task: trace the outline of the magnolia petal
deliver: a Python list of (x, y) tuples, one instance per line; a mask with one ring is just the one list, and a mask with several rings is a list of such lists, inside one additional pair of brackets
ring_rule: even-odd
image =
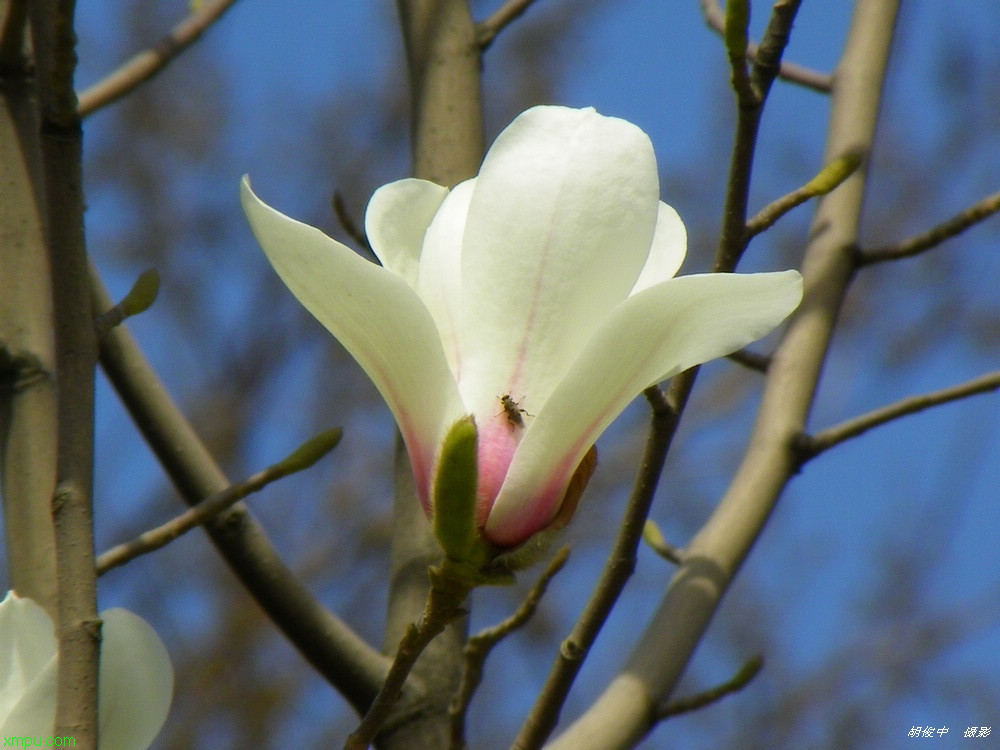
[(55, 714), (56, 660), (57, 643), (52, 622), (45, 610), (31, 599), (19, 597), (11, 590), (0, 604), (0, 736), (51, 734)]
[(461, 370), (460, 330), (462, 290), (461, 266), (462, 244), (469, 204), (476, 181), (474, 177), (454, 187), (442, 203), (426, 232), (420, 262), (418, 291), (434, 318), (451, 368), (456, 380), (460, 380)]
[(139, 750), (148, 748), (164, 724), (171, 704), (173, 689), (173, 671), (166, 648), (152, 627), (140, 617), (124, 609), (116, 608), (101, 612), (103, 621), (99, 697), (99, 720), (100, 750)]
[(569, 372), (526, 430), (486, 525), (487, 537), (499, 544), (516, 544), (546, 525), (558, 510), (562, 492), (583, 456), (599, 435), (642, 389), (695, 365), (729, 353), (767, 334), (795, 309), (801, 300), (802, 280), (797, 271), (759, 274), (711, 274), (680, 277), (661, 283), (624, 300), (596, 332)]
[(368, 261), (315, 228), (289, 218), (259, 200), (244, 177), (241, 188), (242, 203), (256, 237), (280, 277), (299, 301), (334, 335), (363, 368), (383, 396), (399, 425), (408, 449), (422, 499), (427, 501), (435, 448), (444, 430), (465, 413), (432, 317), (414, 289), (396, 274)]
[(599, 322), (632, 288), (646, 259), (653, 239), (659, 201), (656, 163), (650, 139), (639, 128), (623, 120), (601, 116), (591, 109), (577, 110), (560, 107), (535, 107), (518, 116), (499, 136), (485, 157), (470, 204), (463, 245), (463, 397), (478, 416), (485, 416), (501, 394), (510, 393), (529, 410), (543, 403)]
[(687, 235), (685, 226), (674, 208), (660, 201), (654, 238), (645, 264), (630, 293), (632, 295), (653, 285), (672, 278), (678, 271), (686, 255)]
[(366, 234), (372, 249), (385, 267), (405, 279), (416, 290), (421, 252), (425, 234), (440, 205), (448, 194), (447, 188), (425, 180), (410, 178), (390, 183), (379, 188), (370, 198), (365, 217)]

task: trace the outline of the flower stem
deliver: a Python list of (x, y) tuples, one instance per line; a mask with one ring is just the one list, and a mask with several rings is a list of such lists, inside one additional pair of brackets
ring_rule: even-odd
[(429, 568), (430, 587), (424, 611), (419, 622), (408, 627), (401, 640), (394, 659), (383, 685), (358, 727), (349, 737), (344, 746), (345, 750), (366, 750), (372, 743), (385, 722), (401, 694), (409, 674), (420, 655), (432, 640), (443, 631), (448, 624), (466, 613), (462, 606), (475, 583), (454, 570), (446, 561), (442, 566)]

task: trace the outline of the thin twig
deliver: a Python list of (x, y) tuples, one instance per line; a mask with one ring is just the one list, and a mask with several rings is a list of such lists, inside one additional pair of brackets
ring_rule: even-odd
[(423, 615), (418, 623), (412, 624), (406, 629), (383, 685), (357, 728), (348, 738), (343, 750), (367, 750), (374, 741), (398, 700), (412, 668), (429, 643), (442, 632), (448, 624), (465, 614), (462, 606), (473, 586), (467, 579), (451, 575), (447, 560), (442, 567), (429, 569), (431, 583)]
[(859, 436), (871, 429), (899, 418), (935, 406), (975, 395), (1000, 389), (1000, 369), (948, 388), (903, 399), (894, 403), (848, 420), (812, 436), (804, 435), (798, 440), (798, 445), (803, 455), (803, 460), (807, 460), (849, 439)]
[(748, 369), (762, 373), (766, 373), (771, 363), (771, 356), (758, 353), (748, 349), (744, 348), (730, 354), (727, 358), (739, 364)]
[(863, 155), (857, 151), (853, 151), (830, 162), (812, 179), (804, 185), (769, 204), (746, 223), (746, 232), (748, 240), (772, 226), (783, 216), (796, 207), (815, 197), (829, 193), (854, 172), (862, 162)]
[(564, 566), (569, 556), (569, 547), (563, 547), (554, 557), (514, 614), (497, 625), (483, 630), (469, 638), (464, 650), (465, 662), (461, 682), (450, 709), (451, 719), (450, 750), (461, 750), (466, 747), (465, 730), (465, 720), (468, 707), (475, 691), (481, 682), (486, 659), (494, 647), (504, 638), (527, 623), (534, 613), (551, 580)]
[(191, 45), (234, 4), (237, 0), (213, 0), (205, 3), (197, 12), (193, 13), (179, 23), (155, 45), (137, 54), (103, 79), (79, 94), (78, 110), (80, 117), (84, 117), (124, 96), (140, 85), (154, 76)]
[(498, 34), (520, 16), (533, 4), (536, 0), (508, 0), (502, 6), (495, 11), (493, 15), (476, 25), (476, 36), (479, 46), (483, 50), (490, 46)]
[(169, 521), (101, 554), (96, 561), (97, 572), (99, 576), (138, 557), (161, 548), (182, 535), (214, 518), (243, 498), (288, 475), (308, 468), (336, 446), (343, 432), (337, 428), (322, 433), (308, 441), (286, 458), (241, 482), (231, 485), (226, 489), (207, 498)]
[(856, 258), (858, 266), (911, 257), (934, 248), (946, 240), (959, 234), (970, 227), (1000, 211), (1000, 191), (985, 198), (948, 220), (927, 231), (895, 244), (858, 252)]
[[(829, 93), (833, 86), (833, 76), (787, 61), (781, 61), (778, 74), (781, 78), (821, 93)], [(717, 0), (701, 0), (702, 11), (708, 26), (720, 34), (724, 34), (725, 28), (724, 13)], [(747, 45), (746, 55), (749, 60), (753, 61), (757, 58), (758, 45), (751, 41)]]
[(731, 272), (735, 270), (749, 242), (746, 226), (750, 181), (760, 122), (764, 106), (779, 65), (800, 0), (786, 0), (776, 3), (761, 48), (766, 61), (755, 64), (752, 74), (753, 103), (738, 95), (739, 102), (735, 139), (727, 182), (727, 192), (719, 241), (713, 272)]
[[(555, 727), (562, 707), (586, 656), (602, 628), (636, 565), (637, 550), (663, 465), (678, 424), (680, 411), (671, 407), (660, 388), (655, 386), (644, 392), (652, 407), (652, 420), (644, 454), (615, 543), (589, 601), (569, 635), (562, 643), (544, 686), (512, 747), (518, 750), (533, 750), (540, 747)], [(693, 369), (675, 377), (671, 390), (680, 383), (679, 390), (689, 390), (694, 381)], [(686, 403), (686, 394), (678, 396), (678, 403)]]
[(758, 655), (748, 660), (731, 679), (713, 688), (688, 697), (670, 701), (657, 711), (656, 720), (661, 721), (674, 716), (700, 709), (718, 701), (727, 696), (741, 690), (758, 675), (763, 666), (764, 661), (762, 656)]

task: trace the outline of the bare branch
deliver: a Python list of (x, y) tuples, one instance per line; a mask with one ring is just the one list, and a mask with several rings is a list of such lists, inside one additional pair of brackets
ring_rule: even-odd
[(757, 655), (748, 660), (731, 679), (709, 690), (684, 698), (668, 702), (657, 713), (657, 720), (661, 721), (674, 716), (703, 708), (714, 703), (731, 694), (741, 690), (758, 675), (764, 664), (763, 656)]
[(730, 354), (727, 358), (739, 364), (748, 369), (762, 373), (766, 373), (771, 363), (771, 356), (758, 353), (748, 349), (744, 348)]
[(749, 239), (766, 230), (792, 209), (815, 197), (829, 193), (854, 172), (862, 162), (863, 156), (859, 151), (852, 151), (847, 154), (834, 160), (828, 164), (808, 183), (769, 204), (746, 223), (747, 238)]
[[(728, 587), (761, 532), (787, 482), (800, 466), (794, 440), (808, 417), (840, 307), (855, 269), (851, 249), (856, 241), (865, 185), (865, 173), (857, 172), (819, 203), (803, 267), (806, 295), (776, 351), (765, 382), (761, 405), (744, 460), (709, 520), (685, 547), (684, 563), (675, 574), (665, 596), (625, 666), (596, 702), (550, 744), (551, 750), (567, 750), (584, 746), (592, 750), (631, 747), (651, 729), (651, 717), (673, 691)], [(843, 56), (838, 67), (837, 87), (832, 100), (830, 132), (826, 150), (829, 159), (853, 147), (869, 148), (873, 139), (899, 3), (891, 0), (858, 0)]]
[(1000, 191), (983, 199), (950, 219), (927, 231), (896, 244), (868, 250), (862, 250), (857, 253), (856, 260), (859, 266), (911, 257), (934, 248), (948, 239), (961, 233), (970, 227), (1000, 211)]
[(80, 117), (85, 117), (124, 96), (158, 73), (190, 46), (234, 4), (237, 0), (208, 0), (197, 12), (193, 13), (178, 24), (154, 46), (137, 54), (103, 79), (79, 94), (78, 110)]
[(450, 708), (452, 721), (450, 746), (451, 750), (460, 750), (466, 746), (465, 733), (465, 719), (468, 707), (474, 693), (481, 681), (485, 662), (492, 649), (504, 638), (527, 623), (534, 613), (551, 580), (564, 566), (569, 556), (569, 547), (563, 547), (553, 558), (515, 613), (497, 625), (483, 630), (469, 638), (464, 650), (465, 662), (461, 683)]
[(99, 576), (138, 557), (161, 548), (182, 535), (214, 518), (243, 498), (288, 475), (308, 468), (336, 446), (343, 432), (337, 428), (323, 433), (311, 439), (282, 461), (269, 467), (245, 480), (209, 497), (167, 522), (103, 553), (97, 558), (96, 567)]
[(441, 567), (429, 569), (431, 584), (423, 614), (417, 624), (412, 624), (406, 629), (383, 685), (356, 730), (348, 738), (343, 750), (368, 750), (398, 700), (408, 676), (425, 648), (452, 622), (465, 614), (462, 606), (473, 586), (465, 576), (451, 574), (450, 560), (446, 559)]
[[(749, 241), (746, 225), (750, 181), (760, 122), (764, 106), (780, 62), (800, 0), (782, 0), (776, 3), (761, 47), (763, 60), (756, 62), (752, 72), (752, 99), (737, 90), (738, 107), (735, 139), (727, 182), (727, 192), (719, 241), (713, 272), (730, 272), (735, 270)], [(733, 43), (727, 37), (727, 49), (731, 49)]]
[[(331, 685), (338, 689), (358, 712), (363, 712), (377, 693), (390, 661), (354, 633), (344, 622), (326, 609), (281, 558), (247, 507), (239, 503), (204, 524), (204, 528), (237, 577), (288, 639)], [(117, 326), (100, 341), (100, 363), (137, 426), (185, 501), (191, 505), (228, 488), (229, 482), (164, 387), (125, 326)], [(90, 269), (94, 311), (104, 311), (113, 304), (95, 269)]]
[(533, 750), (540, 747), (555, 727), (562, 707), (586, 656), (635, 568), (638, 547), (663, 465), (678, 424), (680, 414), (694, 381), (696, 368), (675, 377), (670, 392), (679, 391), (672, 398), (664, 396), (659, 387), (648, 388), (645, 393), (653, 409), (649, 435), (641, 465), (614, 545), (599, 579), (584, 610), (569, 635), (562, 643), (544, 686), (512, 747), (518, 750)]
[[(781, 61), (778, 74), (781, 78), (821, 93), (831, 93), (833, 86), (833, 76), (807, 68), (793, 62)], [(725, 34), (725, 16), (717, 0), (700, 0), (703, 13), (708, 26), (720, 34)], [(749, 60), (754, 61), (757, 57), (758, 45), (750, 41), (747, 46), (746, 55)]]
[(59, 654), (54, 734), (73, 737), (83, 747), (97, 747), (97, 692), (101, 626), (97, 608), (93, 529), (94, 396), (97, 349), (87, 279), (87, 255), (83, 221), (85, 203), (82, 172), (82, 135), (73, 84), (77, 63), (73, 0), (40, 0), (29, 5), (33, 52), (37, 71), (44, 197), (54, 325), (57, 438), (56, 475), (51, 509), (55, 535), (55, 553), (58, 596), (56, 627)]
[(807, 460), (845, 441), (861, 435), (873, 428), (905, 416), (939, 405), (972, 396), (1000, 389), (1000, 369), (957, 385), (936, 391), (906, 398), (886, 406), (858, 416), (814, 435), (802, 435), (797, 444), (803, 455), (803, 460)]
[(488, 48), (500, 32), (518, 18), (533, 4), (536, 0), (508, 0), (502, 6), (495, 11), (493, 15), (476, 25), (476, 39), (482, 51)]

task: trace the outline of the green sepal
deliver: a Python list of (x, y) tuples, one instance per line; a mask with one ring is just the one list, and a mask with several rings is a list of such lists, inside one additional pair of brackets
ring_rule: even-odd
[(478, 433), (473, 416), (466, 416), (456, 422), (449, 430), (444, 439), (433, 489), (433, 531), (448, 559), (469, 562), (479, 537), (476, 527), (475, 518), (478, 483), (477, 454)]

